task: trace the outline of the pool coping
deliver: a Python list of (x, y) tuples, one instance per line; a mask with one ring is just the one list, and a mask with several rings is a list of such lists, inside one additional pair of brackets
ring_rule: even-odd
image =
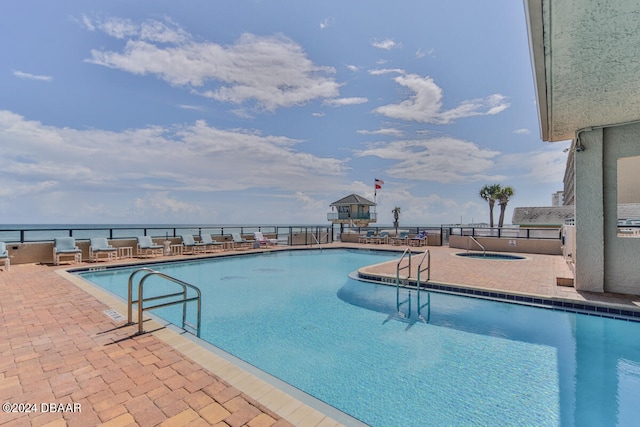
[[(475, 286), (468, 286), (440, 281), (428, 281), (421, 283), (420, 289), (469, 297), (493, 300), (507, 303), (525, 305), (557, 311), (562, 311), (640, 323), (640, 307), (636, 309), (612, 302), (584, 301), (577, 302), (568, 298), (539, 295), (528, 293), (509, 292)], [(390, 286), (396, 286), (396, 277), (387, 274), (364, 272), (372, 266), (366, 266), (352, 273), (352, 277), (358, 280)], [(417, 278), (399, 278), (400, 287), (416, 290), (417, 285)], [(381, 263), (374, 266), (385, 264)]]

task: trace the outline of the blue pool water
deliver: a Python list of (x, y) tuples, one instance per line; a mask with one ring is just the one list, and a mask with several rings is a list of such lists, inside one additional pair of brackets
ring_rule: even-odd
[[(351, 280), (347, 275), (360, 267), (397, 258), (397, 254), (340, 250), (308, 251), (304, 250), (155, 265), (155, 269), (199, 286), (203, 294), (203, 339), (347, 413), (373, 426), (422, 425), (475, 425), (591, 426), (636, 425), (640, 415), (640, 323), (603, 318), (431, 292), (430, 306), (421, 310), (424, 320), (417, 316), (415, 291), (401, 290), (403, 317), (396, 313), (396, 288)], [(81, 274), (86, 279), (126, 298), (127, 279), (133, 269), (112, 269)], [(178, 323), (180, 309), (161, 309), (155, 313)], [(423, 293), (420, 304), (428, 301)]]

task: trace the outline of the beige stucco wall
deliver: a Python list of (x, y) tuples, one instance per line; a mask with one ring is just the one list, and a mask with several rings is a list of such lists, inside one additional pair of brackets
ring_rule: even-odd
[[(486, 251), (497, 252), (509, 252), (556, 255), (562, 255), (561, 241), (558, 239), (516, 239), (489, 237), (476, 237), (475, 239), (484, 247)], [(467, 236), (459, 236), (453, 235), (449, 237), (449, 247), (467, 250), (467, 248), (475, 251), (482, 249)]]
[(640, 263), (638, 259), (640, 252), (640, 239), (617, 237), (617, 170), (618, 158), (636, 156), (640, 155), (640, 124), (636, 123), (580, 133), (580, 140), (585, 150), (575, 154), (576, 224), (575, 285), (578, 290), (640, 294)]

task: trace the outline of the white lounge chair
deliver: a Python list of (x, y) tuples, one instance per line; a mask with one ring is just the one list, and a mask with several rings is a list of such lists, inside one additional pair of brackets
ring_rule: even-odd
[(236, 249), (250, 249), (255, 241), (251, 240), (247, 240), (243, 238), (240, 234), (241, 233), (232, 233), (233, 244), (233, 248)]
[(261, 247), (262, 246), (276, 245), (278, 241), (276, 240), (278, 239), (265, 238), (261, 231), (257, 231), (255, 232), (254, 233), (254, 237), (255, 241), (259, 243)]
[(359, 237), (358, 242), (361, 243), (370, 243), (375, 236), (375, 231), (373, 230), (368, 230), (366, 235), (362, 236)]
[(210, 234), (203, 234), (200, 238), (202, 243), (205, 245), (205, 251), (210, 251), (208, 250), (214, 251), (218, 249), (223, 250), (224, 250), (224, 243), (213, 240)]
[(140, 257), (144, 255), (145, 258), (149, 256), (149, 255), (154, 256), (158, 255), (162, 256), (164, 253), (164, 246), (155, 244), (150, 236), (137, 236), (137, 256)]
[(110, 261), (117, 259), (117, 249), (109, 244), (106, 238), (90, 238), (89, 255), (89, 260), (93, 262), (97, 262), (101, 255), (105, 255), (107, 260)]
[(202, 253), (206, 252), (206, 244), (200, 242), (196, 242), (192, 235), (188, 234), (189, 235), (182, 235), (180, 236), (182, 240), (183, 246), (183, 254), (195, 254)]
[(6, 272), (10, 270), (10, 257), (7, 250), (5, 242), (0, 242), (0, 262), (4, 262)]
[(61, 257), (72, 257), (74, 262), (78, 263), (82, 261), (82, 252), (76, 245), (74, 237), (62, 237), (54, 239), (53, 258), (54, 265), (59, 265)]

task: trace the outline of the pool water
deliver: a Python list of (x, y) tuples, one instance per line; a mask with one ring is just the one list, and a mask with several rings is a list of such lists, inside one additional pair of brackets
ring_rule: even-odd
[[(153, 268), (200, 287), (203, 294), (203, 339), (372, 426), (423, 425), (481, 425), (590, 426), (635, 425), (640, 417), (640, 406), (636, 402), (640, 392), (640, 327), (638, 323), (431, 292), (430, 305), (421, 309), (422, 319), (417, 315), (416, 292), (402, 289), (400, 297), (402, 316), (396, 310), (396, 287), (360, 282), (347, 275), (362, 266), (399, 258), (397, 253), (349, 250), (304, 250), (228, 257), (221, 259), (154, 265)], [(135, 269), (112, 269), (81, 274), (84, 278), (126, 298), (128, 276)], [(154, 313), (179, 324), (181, 308), (155, 310)], [(428, 300), (423, 293), (421, 305)]]

